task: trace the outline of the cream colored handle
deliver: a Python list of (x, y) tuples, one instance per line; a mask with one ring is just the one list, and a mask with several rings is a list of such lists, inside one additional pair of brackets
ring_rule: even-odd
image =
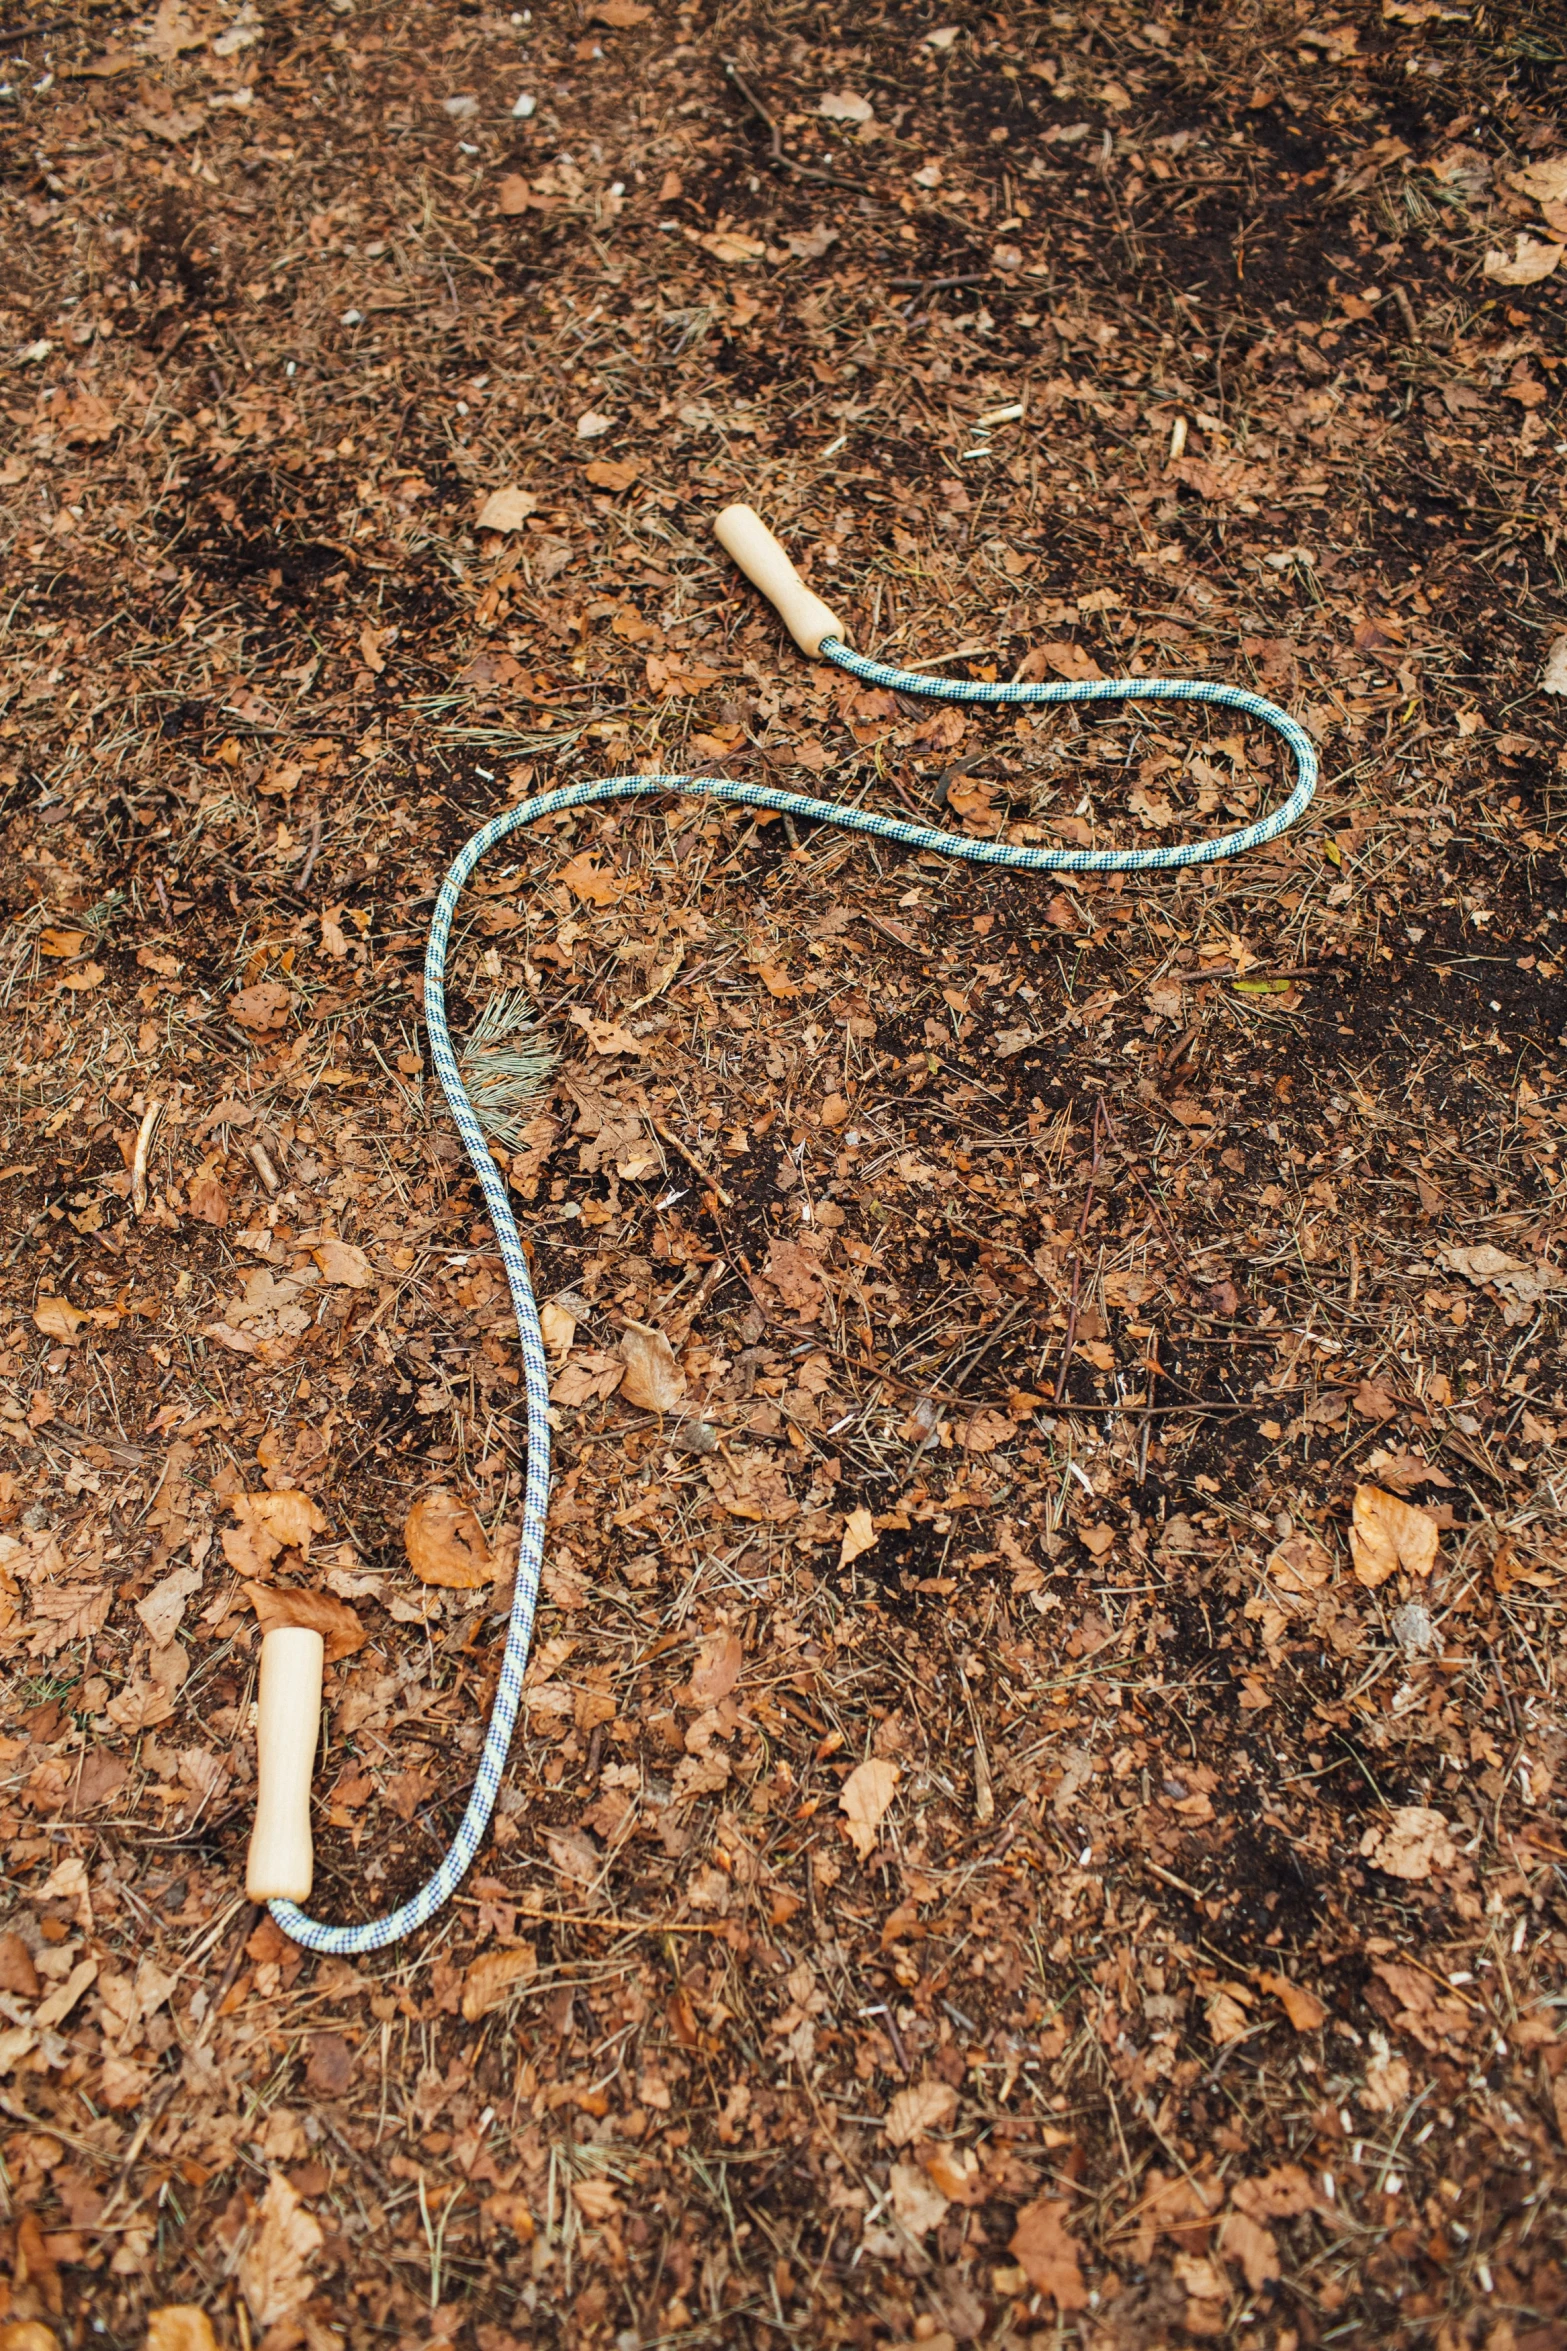
[(248, 1859), (246, 1890), (253, 1903), (282, 1897), (299, 1903), (309, 1897), (313, 1880), (313, 1853), (309, 1815), (310, 1784), (320, 1729), (324, 1645), (321, 1633), (296, 1626), (270, 1630), (263, 1639), (260, 1671), (257, 1742), (258, 1784), (256, 1813)]
[(823, 639), (830, 636), (848, 644), (848, 631), (833, 610), (806, 586), (782, 545), (750, 506), (736, 503), (723, 510), (714, 523), (715, 534), (732, 559), (775, 608), (801, 650), (813, 658), (819, 654)]

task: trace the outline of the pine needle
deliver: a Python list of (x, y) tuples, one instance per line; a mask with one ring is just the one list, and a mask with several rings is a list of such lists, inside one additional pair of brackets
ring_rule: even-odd
[(499, 993), (491, 999), (459, 1055), (459, 1070), (479, 1120), (490, 1140), (510, 1150), (520, 1147), (523, 1124), (548, 1082), (557, 1058), (553, 1048), (537, 1028), (527, 990)]

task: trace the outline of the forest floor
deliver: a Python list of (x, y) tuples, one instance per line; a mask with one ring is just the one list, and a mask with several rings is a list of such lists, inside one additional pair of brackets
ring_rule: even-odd
[[(1562, 1718), (1564, 957), (1564, 65), (1560, 10), (1516, 5), (910, 7), (473, 5), (81, 0), (0, 32), (4, 242), (0, 1398), (0, 2348), (317, 2351), (815, 2344), (1558, 2350), (1567, 2345), (1567, 1725)], [(363, 1961), (309, 1958), (244, 1899), (259, 1623), (304, 1616), (329, 1635), (314, 1909), (364, 1919), (425, 1877), (464, 1807), (505, 1631), (523, 1461), (516, 1334), (492, 1232), (427, 1061), (421, 957), (440, 874), (486, 816), (562, 778), (697, 765), (1043, 844), (1165, 844), (1248, 819), (1288, 783), (1274, 738), (1227, 715), (1110, 705), (986, 720), (866, 691), (797, 653), (709, 532), (737, 495), (763, 511), (871, 653), (975, 676), (1213, 675), (1274, 695), (1319, 742), (1325, 780), (1305, 820), (1263, 852), (1185, 875), (1030, 881), (687, 799), (577, 813), (515, 837), (478, 873), (454, 939), (454, 1030), (523, 989), (559, 1059), (503, 1155), (553, 1347), (555, 1500), (527, 1704), (491, 1833), (462, 1891), (425, 1932)]]

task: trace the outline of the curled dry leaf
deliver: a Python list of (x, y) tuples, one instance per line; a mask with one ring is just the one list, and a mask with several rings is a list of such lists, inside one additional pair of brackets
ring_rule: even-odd
[(536, 1947), (528, 1942), (514, 1946), (484, 1953), (471, 1964), (465, 1977), (461, 2003), (462, 2015), (467, 2022), (474, 2023), (503, 2005), (516, 1986), (531, 1979), (537, 1972)]
[(1210, 2034), (1217, 2045), (1223, 2047), (1244, 2037), (1250, 2029), (1249, 2019), (1241, 2002), (1228, 1991), (1217, 1990), (1206, 2001), (1205, 2012)]
[(1368, 1829), (1360, 1841), (1359, 1853), (1385, 1874), (1413, 1882), (1429, 1878), (1434, 1870), (1450, 1866), (1458, 1856), (1449, 1835), (1446, 1816), (1428, 1807), (1408, 1806), (1394, 1809), (1386, 1822)]
[(1436, 1561), (1440, 1533), (1431, 1515), (1374, 1485), (1363, 1484), (1355, 1491), (1350, 1542), (1355, 1577), (1367, 1588), (1377, 1588), (1399, 1568), (1412, 1575), (1428, 1576)]
[(450, 1492), (441, 1488), (417, 1500), (405, 1521), (404, 1540), (408, 1558), (416, 1576), (426, 1584), (461, 1590), (477, 1589), (495, 1580), (496, 1562), (477, 1514)]
[(574, 1341), (577, 1325), (575, 1316), (563, 1305), (556, 1301), (550, 1301), (540, 1309), (540, 1326), (547, 1352), (558, 1360), (568, 1354)]
[(357, 1613), (344, 1602), (316, 1592), (247, 1581), (244, 1588), (257, 1617), (263, 1637), (276, 1629), (299, 1628), (321, 1633), (326, 1663), (333, 1663), (360, 1650), (367, 1637)]
[(686, 1378), (676, 1361), (668, 1337), (657, 1327), (628, 1320), (623, 1331), (620, 1350), (626, 1366), (620, 1385), (621, 1398), (635, 1408), (666, 1413), (678, 1409), (686, 1392)]
[(840, 1791), (839, 1806), (845, 1818), (848, 1834), (860, 1858), (865, 1860), (875, 1844), (877, 1828), (893, 1800), (900, 1776), (897, 1765), (882, 1758), (871, 1758), (862, 1763), (852, 1772)]

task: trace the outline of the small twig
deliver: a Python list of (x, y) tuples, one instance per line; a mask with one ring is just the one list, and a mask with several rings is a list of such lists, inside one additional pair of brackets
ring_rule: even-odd
[(650, 1116), (649, 1123), (658, 1137), (670, 1148), (710, 1187), (721, 1204), (727, 1208), (733, 1207), (733, 1198), (722, 1185), (715, 1174), (661, 1121)]
[(320, 852), (322, 840), (322, 826), (319, 802), (312, 811), (310, 840), (296, 886), (300, 892), (307, 888)]
[(979, 272), (939, 276), (894, 276), (887, 280), (888, 285), (895, 288), (912, 288), (927, 292), (989, 283), (995, 274), (992, 270)]
[(163, 1102), (154, 1100), (147, 1108), (138, 1131), (132, 1163), (132, 1202), (135, 1215), (145, 1214), (148, 1204), (148, 1158), (153, 1136), (164, 1107)]
[(868, 183), (859, 182), (830, 171), (800, 163), (782, 151), (780, 130), (773, 116), (745, 80), (733, 60), (725, 60), (725, 72), (767, 128), (771, 137), (770, 159), (778, 166), (803, 178), (868, 194), (873, 192)]

